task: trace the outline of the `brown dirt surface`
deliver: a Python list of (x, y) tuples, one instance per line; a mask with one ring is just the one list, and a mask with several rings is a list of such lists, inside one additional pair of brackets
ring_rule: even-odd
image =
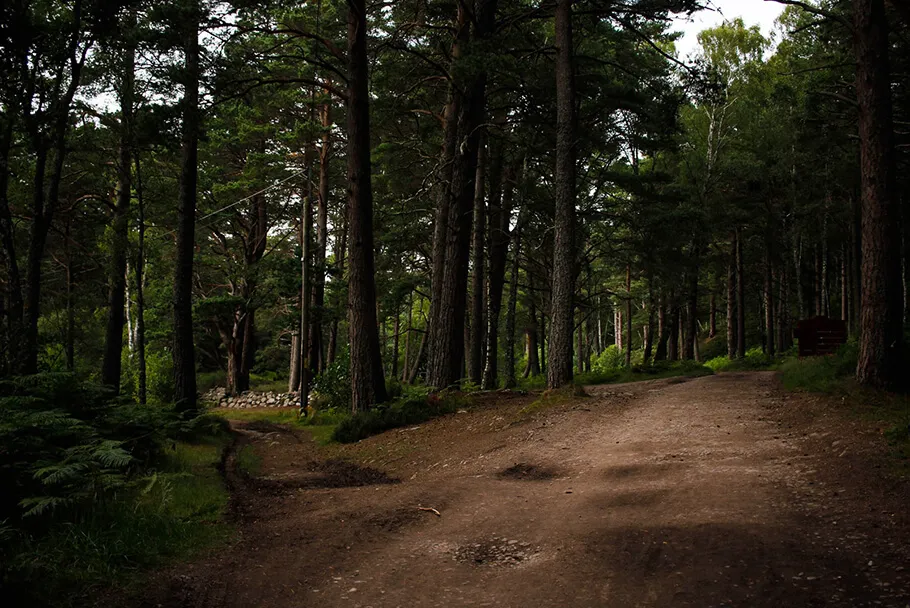
[[(686, 381), (658, 381), (587, 388), (588, 397), (549, 398), (544, 406), (529, 407), (537, 396), (490, 392), (476, 397), (467, 411), (344, 446), (318, 447), (304, 432), (258, 423), (236, 424), (241, 439), (224, 461), (241, 538), (209, 558), (158, 574), (133, 606), (176, 608), (279, 607), (515, 606), (910, 606), (910, 521), (908, 484), (890, 471), (886, 444), (877, 429), (845, 414), (837, 399), (783, 393), (773, 372), (723, 374)], [(262, 460), (255, 477), (237, 470), (235, 455), (248, 444)]]

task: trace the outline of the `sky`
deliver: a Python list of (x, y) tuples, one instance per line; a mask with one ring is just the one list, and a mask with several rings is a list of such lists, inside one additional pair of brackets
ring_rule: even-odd
[(766, 36), (772, 31), (775, 19), (783, 12), (785, 6), (776, 2), (770, 2), (763, 0), (710, 0), (718, 10), (714, 11), (707, 10), (694, 14), (690, 21), (683, 18), (678, 20), (674, 29), (684, 33), (684, 37), (677, 42), (680, 58), (685, 58), (698, 47), (697, 35), (700, 31), (718, 25), (725, 20), (731, 20), (741, 16), (746, 26), (758, 24)]

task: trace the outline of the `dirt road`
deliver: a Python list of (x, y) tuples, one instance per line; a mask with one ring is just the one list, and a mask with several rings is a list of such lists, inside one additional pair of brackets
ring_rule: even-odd
[(202, 608), (336, 606), (910, 606), (910, 543), (906, 484), (891, 481), (878, 470), (881, 441), (868, 429), (832, 415), (820, 401), (780, 393), (773, 373), (751, 373), (589, 388), (589, 395), (534, 412), (526, 409), (534, 397), (491, 397), (457, 415), (325, 452), (303, 436), (263, 425), (248, 426), (243, 432), (264, 463), (254, 478), (233, 473), (242, 538), (224, 552), (173, 573), (147, 593), (146, 605)]

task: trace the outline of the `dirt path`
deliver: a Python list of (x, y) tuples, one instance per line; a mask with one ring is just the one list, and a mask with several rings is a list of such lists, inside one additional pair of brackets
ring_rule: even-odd
[(879, 464), (880, 441), (866, 429), (829, 415), (821, 402), (779, 393), (773, 373), (753, 373), (589, 388), (589, 395), (530, 415), (524, 409), (533, 397), (504, 398), (425, 425), (386, 434), (327, 454), (293, 433), (255, 425), (243, 432), (263, 459), (262, 471), (253, 479), (234, 476), (243, 539), (219, 555), (169, 574), (167, 582), (149, 592), (147, 606), (235, 607), (376, 606), (910, 606), (907, 495), (906, 486), (866, 472)]

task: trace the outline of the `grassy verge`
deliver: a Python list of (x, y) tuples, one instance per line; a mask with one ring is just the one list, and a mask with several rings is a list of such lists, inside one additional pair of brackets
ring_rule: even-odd
[(901, 477), (910, 477), (910, 395), (892, 393), (860, 387), (854, 380), (857, 357), (857, 344), (849, 343), (840, 349), (836, 355), (800, 359), (793, 357), (787, 359), (779, 365), (784, 387), (790, 391), (806, 392), (840, 396), (842, 402), (851, 415), (878, 429), (888, 442), (892, 453), (894, 471)]
[(7, 597), (27, 598), (28, 605), (76, 606), (101, 589), (116, 585), (137, 583), (147, 569), (188, 558), (229, 538), (232, 529), (221, 520), (228, 503), (228, 495), (217, 468), (229, 437), (225, 435), (196, 443), (175, 443), (155, 470), (127, 490), (66, 522), (55, 522), (37, 538), (22, 534), (11, 543), (2, 557), (6, 561), (5, 584)]

